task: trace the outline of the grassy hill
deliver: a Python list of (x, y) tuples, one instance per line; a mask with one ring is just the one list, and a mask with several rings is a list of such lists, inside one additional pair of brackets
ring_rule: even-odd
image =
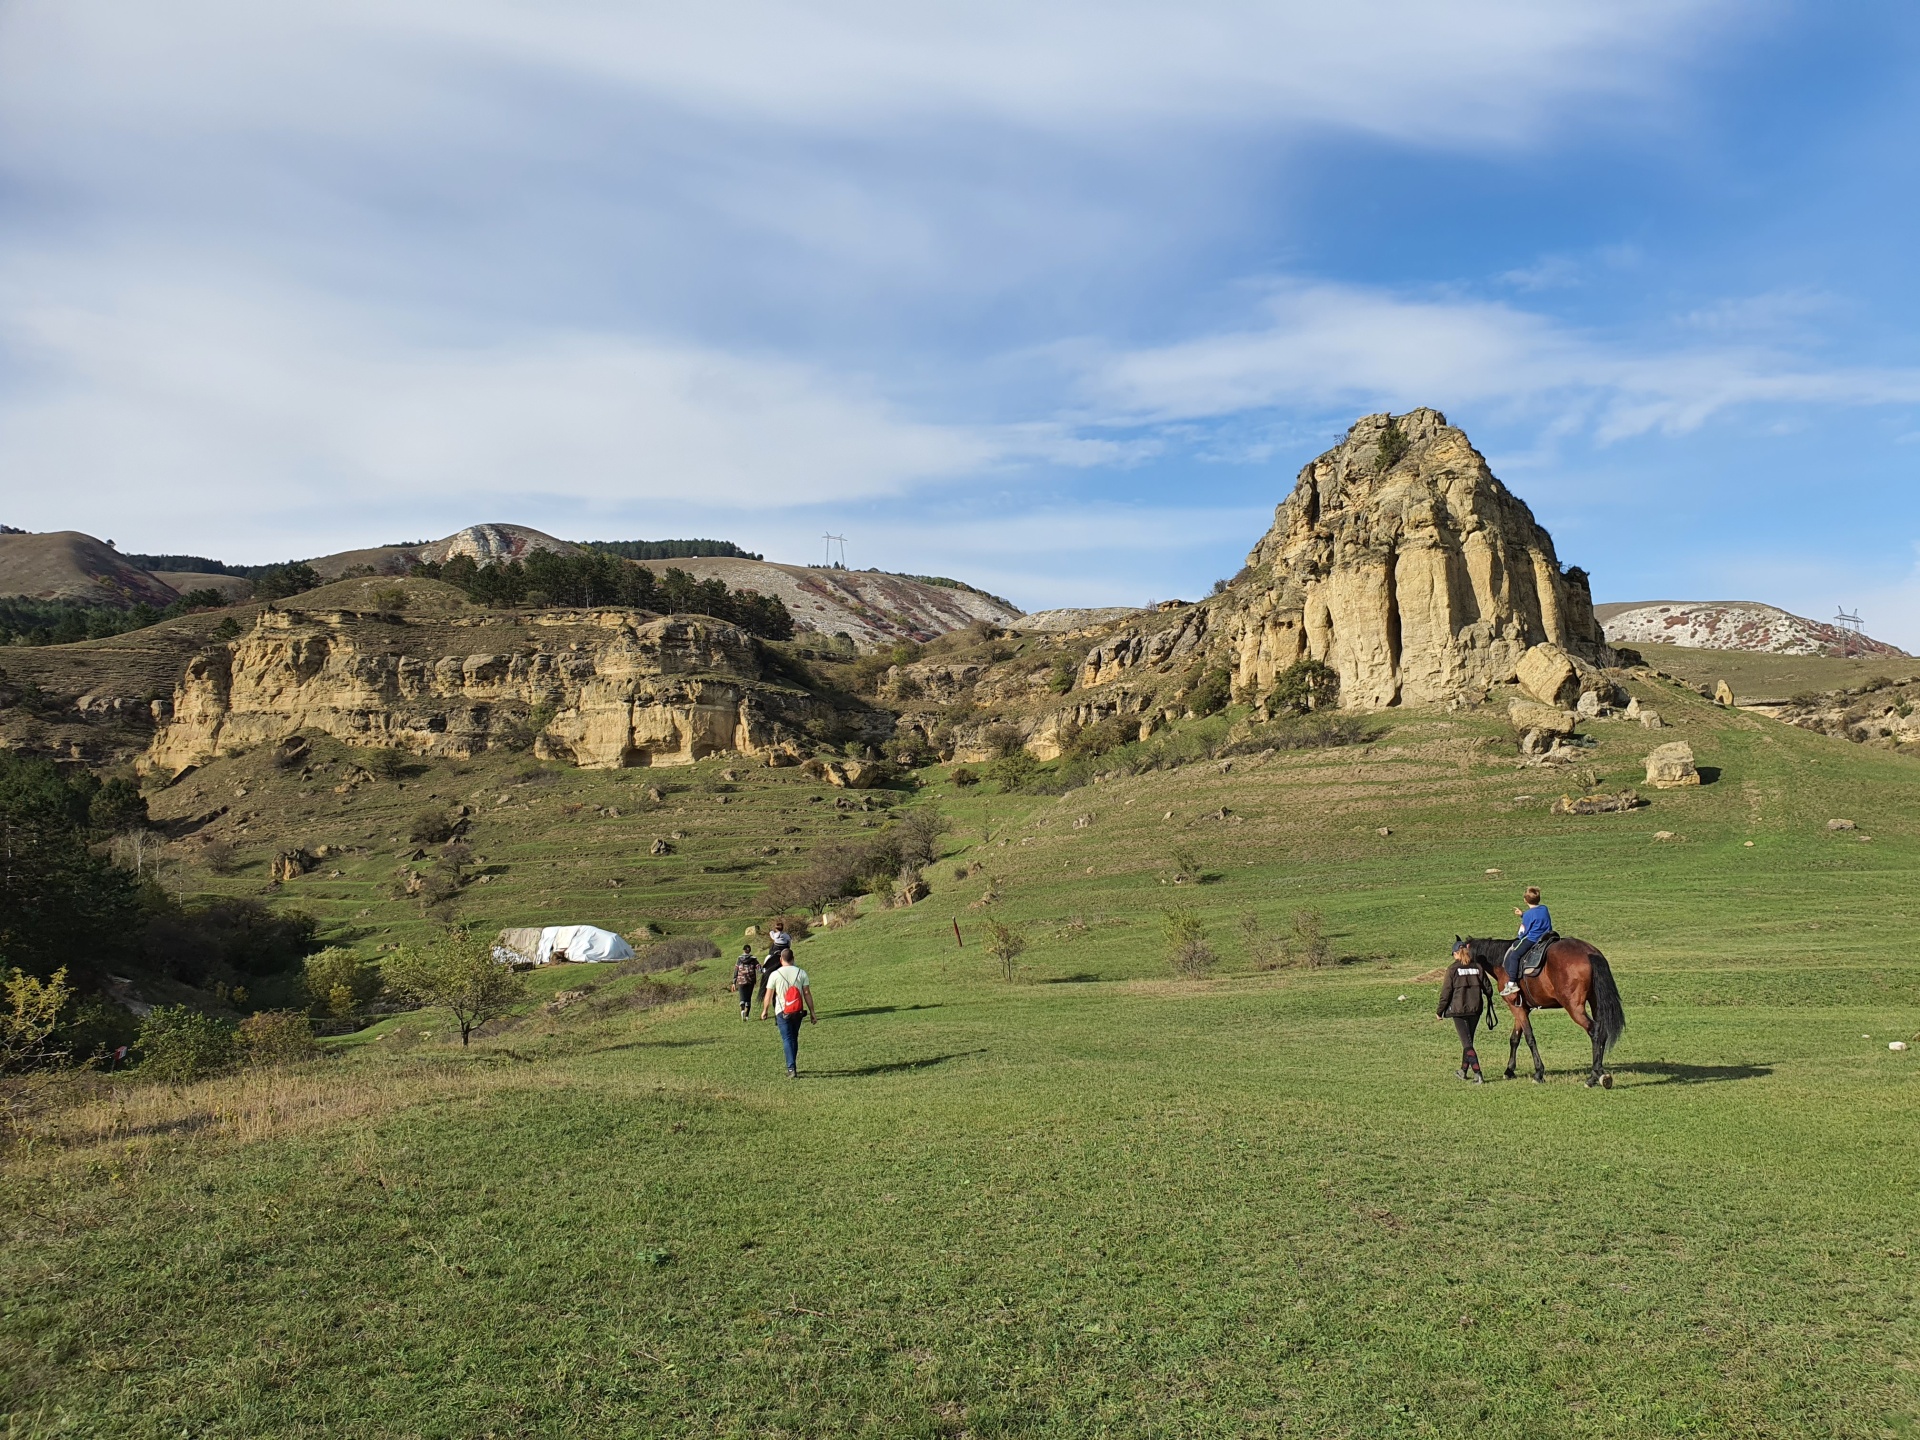
[[(1596, 723), (1591, 779), (1618, 789), (1655, 741), (1686, 738), (1712, 782), (1622, 816), (1550, 816), (1567, 773), (1516, 766), (1511, 737), (1485, 713), (1388, 715), (1370, 746), (1251, 755), (1114, 779), (1051, 798), (954, 789), (939, 769), (898, 805), (939, 805), (955, 820), (927, 902), (863, 915), (800, 946), (823, 1010), (788, 1084), (769, 1025), (740, 1023), (719, 961), (675, 980), (566, 967), (537, 976), (540, 994), (597, 987), (565, 1009), (530, 1008), (460, 1053), (440, 1016), (396, 1016), (316, 1064), (178, 1088), (99, 1080), (94, 1098), (49, 1115), (10, 1157), (3, 1402), (16, 1435), (1462, 1435), (1902, 1435), (1920, 1423), (1913, 1268), (1914, 1054), (1885, 1048), (1920, 1029), (1913, 930), (1920, 771), (1912, 760), (1711, 706), (1676, 683), (1635, 686), (1676, 729)], [(501, 871), (458, 902), (486, 924), (571, 918), (739, 933), (763, 875), (879, 815), (793, 771), (558, 772), (509, 757), (362, 783), (342, 797), (246, 756), (203, 769), (166, 795), (248, 816), (243, 853), (298, 835), (367, 849), (278, 893), (375, 946), (425, 923), (388, 885), (411, 811), (458, 800), (476, 811), (471, 845)], [(1539, 1018), (1550, 1083), (1462, 1086), (1431, 978), (1454, 932), (1507, 933), (1524, 884), (1543, 886), (1561, 930), (1601, 945), (1619, 975), (1629, 1019), (1611, 1093), (1577, 1085), (1584, 1044), (1564, 1016)], [(1164, 958), (1162, 912), (1193, 905), (1222, 961), (1209, 979), (1175, 979)], [(1296, 911), (1321, 912), (1338, 964), (1268, 969)], [(1030, 940), (1011, 985), (983, 951), (989, 917)], [(262, 876), (192, 872), (192, 884), (260, 888)], [(671, 858), (643, 852), (669, 824), (685, 836)]]

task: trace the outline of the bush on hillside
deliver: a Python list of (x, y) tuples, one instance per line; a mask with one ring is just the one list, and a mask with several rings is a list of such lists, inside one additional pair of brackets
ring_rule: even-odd
[(1232, 701), (1231, 675), (1225, 668), (1216, 666), (1203, 671), (1189, 688), (1186, 702), (1195, 717), (1203, 717), (1215, 714), (1227, 707)]
[(463, 1048), (469, 1044), (472, 1032), (489, 1021), (507, 1015), (528, 993), (521, 977), (494, 958), (492, 942), (477, 938), (469, 929), (457, 927), (446, 930), (427, 944), (405, 947), (393, 953), (382, 967), (389, 988), (427, 1007), (447, 1009), (460, 1030)]
[(1378, 443), (1378, 467), (1381, 472), (1389, 470), (1405, 456), (1410, 448), (1410, 441), (1394, 419), (1390, 417), (1383, 428)]
[(1003, 979), (1010, 983), (1017, 977), (1019, 957), (1029, 948), (1027, 938), (1019, 929), (990, 918), (985, 922), (988, 933), (987, 951), (1000, 968)]
[(1168, 948), (1168, 958), (1177, 976), (1188, 979), (1202, 979), (1217, 962), (1217, 957), (1208, 944), (1204, 924), (1191, 906), (1181, 906), (1164, 912), (1163, 934)]
[(1315, 710), (1331, 708), (1338, 704), (1340, 682), (1338, 674), (1333, 668), (1318, 660), (1304, 659), (1291, 665), (1278, 676), (1267, 703), (1269, 712), (1275, 715), (1303, 715)]
[(315, 1058), (320, 1052), (309, 1017), (297, 1010), (260, 1011), (243, 1019), (234, 1035), (237, 1052), (243, 1063), (253, 1066), (278, 1066)]
[(254, 579), (254, 598), (261, 601), (270, 601), (288, 598), (317, 588), (324, 582), (311, 566), (303, 562), (290, 562), (286, 564), (267, 567)]
[(238, 1058), (234, 1026), (229, 1022), (182, 1005), (155, 1008), (143, 1020), (135, 1043), (142, 1074), (177, 1084), (202, 1078), (230, 1069)]
[(680, 936), (667, 938), (644, 948), (630, 961), (622, 962), (620, 969), (622, 973), (649, 973), (692, 965), (700, 961), (719, 957), (722, 952), (713, 940), (704, 936)]
[(950, 781), (957, 788), (966, 788), (974, 786), (980, 783), (981, 778), (978, 773), (964, 765), (957, 765), (950, 773)]
[(332, 946), (307, 957), (302, 969), (302, 988), (310, 1014), (344, 1018), (364, 1012), (381, 990), (381, 977), (378, 968), (346, 947)]
[(423, 809), (415, 814), (409, 826), (409, 839), (418, 844), (441, 844), (451, 839), (458, 823), (453, 814), (444, 808), (435, 806)]

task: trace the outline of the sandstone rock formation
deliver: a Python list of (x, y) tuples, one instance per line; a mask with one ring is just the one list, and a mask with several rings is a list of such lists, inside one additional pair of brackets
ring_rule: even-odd
[(1341, 705), (1365, 709), (1481, 698), (1513, 677), (1530, 650), (1547, 644), (1580, 675), (1612, 659), (1594, 616), (1586, 574), (1559, 564), (1550, 538), (1525, 505), (1495, 478), (1465, 435), (1436, 411), (1421, 408), (1403, 416), (1371, 415), (1355, 423), (1343, 443), (1306, 466), (1241, 575), (1220, 595), (1193, 607), (1125, 628), (1089, 652), (1079, 679), (1084, 687), (1110, 683), (1141, 667), (1169, 668), (1207, 660), (1227, 667), (1236, 697), (1259, 701), (1280, 673), (1301, 660), (1320, 660), (1339, 673)]
[(1675, 741), (1658, 747), (1646, 757), (1645, 783), (1659, 789), (1668, 789), (1699, 785), (1701, 781), (1690, 745), (1683, 741)]
[(212, 646), (192, 657), (174, 692), (170, 718), (152, 739), (145, 765), (170, 773), (214, 756), (279, 742), (304, 730), (318, 730), (353, 744), (457, 758), (500, 745), (534, 746), (536, 753), (590, 767), (686, 764), (722, 751), (763, 754), (827, 711), (806, 692), (767, 676), (754, 639), (733, 626), (699, 617), (654, 618), (628, 611), (558, 611), (416, 619), (344, 610), (305, 610), (288, 607), (262, 610), (252, 631), (226, 646)]
[(1578, 712), (1516, 697), (1508, 703), (1509, 723), (1516, 732), (1537, 731), (1545, 735), (1570, 736), (1575, 733), (1580, 720)]

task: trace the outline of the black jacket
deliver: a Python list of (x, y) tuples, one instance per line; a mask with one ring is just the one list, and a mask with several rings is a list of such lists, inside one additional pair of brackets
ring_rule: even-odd
[(1443, 981), (1437, 1013), (1442, 1017), (1473, 1018), (1480, 1014), (1484, 1004), (1491, 1002), (1494, 992), (1491, 980), (1484, 965), (1472, 960), (1462, 962), (1457, 960), (1450, 964)]

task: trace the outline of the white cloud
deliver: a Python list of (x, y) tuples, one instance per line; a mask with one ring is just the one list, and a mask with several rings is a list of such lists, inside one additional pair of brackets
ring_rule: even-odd
[[(1603, 341), (1551, 319), (1504, 303), (1456, 298), (1426, 299), (1363, 287), (1301, 284), (1280, 287), (1264, 302), (1257, 325), (1166, 345), (1087, 357), (1083, 391), (1117, 423), (1144, 424), (1230, 415), (1266, 407), (1370, 404), (1550, 409), (1561, 416), (1580, 414), (1603, 442), (1655, 430), (1673, 433), (1693, 430), (1721, 411), (1750, 404), (1875, 405), (1920, 402), (1920, 368), (1813, 366), (1784, 351), (1755, 344), (1656, 348)], [(1755, 304), (1754, 313), (1798, 316), (1805, 306)]]
[(1622, 0), (1574, 5), (1492, 0), (1437, 6), (1426, 0), (1357, 0), (1340, 5), (1259, 0), (1066, 0), (1042, 7), (1011, 0), (954, 0), (905, 6), (873, 0), (723, 0), (699, 5), (568, 0), (534, 6), (507, 0), (311, 0), (184, 0), (129, 8), (112, 0), (19, 0), (7, 9), (0, 86), (10, 106), (107, 122), (163, 112), (183, 124), (300, 124), (338, 133), (440, 110), (445, 83), (538, 74), (629, 89), (707, 116), (833, 127), (881, 116), (978, 119), (1069, 134), (1105, 133), (1134, 124), (1249, 122), (1342, 127), (1423, 145), (1524, 143), (1571, 106), (1600, 100), (1653, 105), (1663, 93), (1666, 67), (1736, 8), (1720, 0)]

